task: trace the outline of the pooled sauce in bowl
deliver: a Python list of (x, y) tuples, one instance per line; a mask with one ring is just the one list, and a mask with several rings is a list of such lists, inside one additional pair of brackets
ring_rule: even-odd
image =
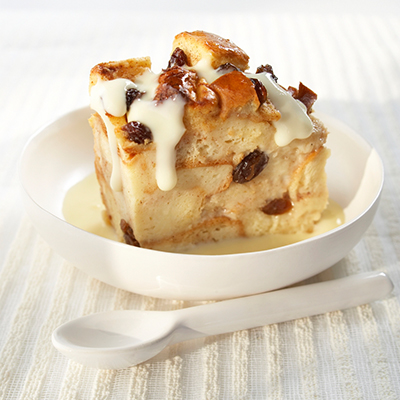
[[(246, 253), (256, 251), (267, 250), (288, 245), (294, 243), (316, 236), (329, 231), (343, 224), (345, 220), (344, 214), (342, 208), (334, 201), (330, 199), (328, 206), (323, 213), (320, 221), (316, 224), (313, 233), (275, 234), (270, 234), (258, 237), (230, 239), (215, 243), (209, 243), (198, 245), (185, 252), (189, 254), (218, 255), (225, 254)], [(107, 222), (106, 211), (101, 199), (99, 186), (96, 179), (94, 172), (70, 188), (65, 197), (63, 205), (63, 213), (65, 220), (71, 224), (88, 232), (113, 240), (118, 240), (114, 230)]]
[(108, 239), (117, 240), (117, 237), (111, 225), (107, 223), (106, 211), (101, 199), (100, 190), (95, 173), (93, 173), (80, 181), (69, 189), (64, 199), (62, 212), (66, 221), (73, 225), (86, 231)]
[[(323, 213), (320, 221), (316, 223), (313, 233), (306, 233), (302, 232), (293, 234), (269, 234), (264, 236), (248, 238), (240, 238), (230, 239), (215, 243), (209, 243), (198, 245), (186, 252), (189, 254), (216, 255), (240, 253), (259, 251), (271, 249), (295, 243), (322, 234), (343, 224), (345, 221), (344, 213), (340, 205), (330, 199), (327, 208)], [(66, 221), (75, 226), (91, 233), (113, 240), (117, 240), (116, 234), (111, 226), (106, 222), (107, 218), (104, 218), (106, 212), (101, 200), (100, 191), (94, 172), (70, 188), (65, 197), (63, 205), (63, 214)]]

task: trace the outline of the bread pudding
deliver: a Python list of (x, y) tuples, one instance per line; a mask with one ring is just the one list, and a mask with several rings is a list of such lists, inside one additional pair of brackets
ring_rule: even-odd
[(180, 251), (200, 243), (240, 237), (251, 237), (274, 233), (310, 232), (326, 207), (328, 200), (325, 166), (330, 151), (324, 146), (328, 132), (320, 121), (312, 115), (316, 94), (301, 83), (298, 88), (281, 86), (270, 65), (262, 65), (253, 73), (248, 72), (249, 56), (229, 40), (207, 32), (181, 32), (175, 37), (169, 62), (160, 73), (152, 72), (150, 59), (146, 57), (98, 64), (91, 70), (90, 79), (91, 106), (94, 112), (89, 121), (94, 135), (95, 170), (110, 222), (121, 240), (131, 245), (166, 251)]

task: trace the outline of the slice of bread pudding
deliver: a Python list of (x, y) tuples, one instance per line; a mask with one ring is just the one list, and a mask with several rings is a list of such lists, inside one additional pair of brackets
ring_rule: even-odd
[(91, 106), (95, 112), (90, 119), (94, 135), (95, 168), (102, 195), (111, 223), (122, 240), (131, 245), (170, 251), (181, 251), (198, 243), (223, 240), (228, 238), (257, 236), (269, 233), (291, 233), (311, 230), (329, 201), (324, 167), (330, 151), (324, 147), (328, 131), (312, 114), (312, 106), (317, 96), (304, 85), (285, 89), (278, 84), (270, 65), (260, 66), (255, 73), (248, 73), (248, 55), (230, 41), (206, 32), (198, 31), (192, 33), (184, 32), (175, 37), (172, 54), (167, 67), (158, 74), (152, 73), (150, 58), (139, 58), (99, 64), (92, 69), (90, 77)]

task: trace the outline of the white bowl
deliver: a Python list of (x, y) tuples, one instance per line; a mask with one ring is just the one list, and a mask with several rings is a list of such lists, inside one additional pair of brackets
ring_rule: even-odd
[(308, 278), (321, 272), (341, 260), (358, 242), (372, 221), (377, 208), (383, 182), (383, 165), (375, 150), (359, 136), (343, 124), (325, 115), (318, 115), (330, 131), (328, 147), (333, 151), (327, 165), (328, 185), (331, 197), (344, 208), (346, 223), (326, 233), (298, 243), (270, 250), (249, 253), (213, 256), (178, 254), (133, 247), (97, 236), (80, 229), (66, 222), (62, 213), (63, 200), (68, 189), (94, 171), (93, 162), (93, 142), (92, 133), (87, 121), (91, 113), (88, 107), (71, 112), (45, 126), (34, 135), (25, 147), (19, 166), (19, 173), (23, 189), (22, 193), (26, 210), (37, 230), (56, 252), (87, 274), (116, 287), (140, 294), (162, 298), (189, 300), (223, 299), (253, 294), (277, 289)]

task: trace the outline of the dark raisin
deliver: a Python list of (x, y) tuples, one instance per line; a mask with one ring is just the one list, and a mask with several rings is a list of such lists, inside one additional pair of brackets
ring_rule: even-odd
[(168, 68), (170, 68), (174, 66), (182, 66), (187, 64), (187, 57), (183, 50), (178, 47), (173, 51), (173, 52), (170, 58), (167, 69)]
[(137, 99), (139, 98), (144, 94), (135, 88), (127, 88), (125, 92), (126, 103), (127, 111), (129, 111), (131, 104)]
[(313, 105), (317, 99), (317, 94), (300, 82), (299, 86), (299, 90), (293, 87), (288, 87), (288, 91), (293, 97), (294, 98), (300, 101), (305, 105), (307, 109), (307, 113), (310, 113)]
[(268, 64), (264, 65), (262, 65), (257, 68), (256, 72), (257, 74), (260, 73), (265, 72), (271, 75), (271, 77), (276, 83), (278, 79), (276, 75), (274, 74), (272, 66)]
[(224, 64), (223, 64), (217, 68), (217, 72), (228, 73), (234, 71), (240, 71), (241, 73), (241, 70), (237, 67), (231, 63), (226, 63)]
[(291, 210), (293, 206), (293, 205), (290, 198), (288, 194), (286, 193), (282, 198), (278, 198), (268, 202), (261, 210), (263, 212), (268, 215), (280, 215), (285, 213)]
[(124, 132), (126, 136), (129, 140), (138, 144), (147, 144), (153, 142), (153, 136), (151, 130), (145, 125), (137, 121), (132, 121), (121, 127), (122, 131)]
[(250, 181), (260, 174), (267, 164), (269, 159), (268, 155), (257, 149), (247, 155), (235, 168), (233, 172), (233, 180), (234, 182), (242, 184)]
[(267, 91), (264, 85), (257, 79), (251, 78), (251, 80), (254, 85), (256, 93), (260, 103), (261, 104), (265, 103), (265, 102), (267, 99)]
[(135, 237), (132, 229), (128, 223), (123, 219), (121, 219), (120, 223), (120, 227), (123, 233), (124, 241), (125, 239), (126, 244), (138, 247), (140, 247), (140, 245), (138, 241), (137, 241)]

